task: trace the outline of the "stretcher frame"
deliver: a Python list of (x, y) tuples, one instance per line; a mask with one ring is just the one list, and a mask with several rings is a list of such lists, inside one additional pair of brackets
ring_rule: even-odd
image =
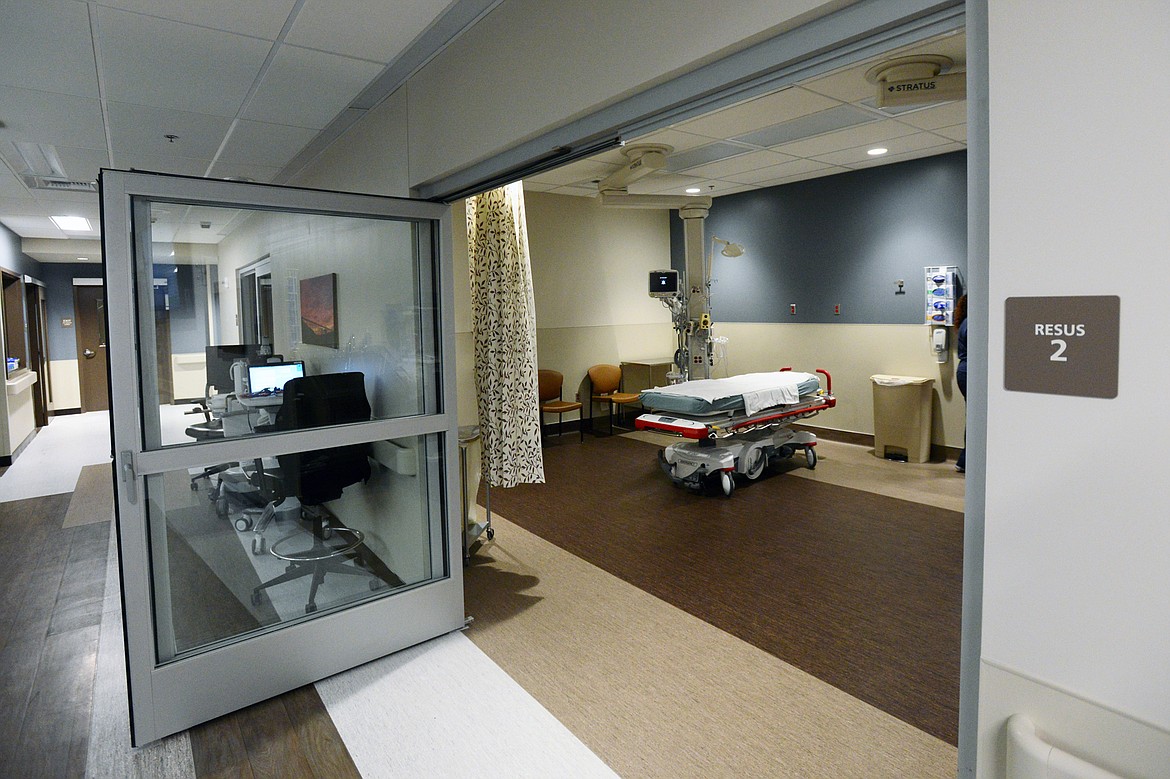
[(816, 466), (816, 437), (812, 432), (791, 430), (790, 424), (836, 406), (830, 373), (820, 368), (815, 371), (824, 377), (825, 386), (814, 395), (804, 397), (794, 403), (770, 407), (754, 414), (726, 411), (707, 415), (643, 413), (635, 421), (635, 429), (670, 433), (689, 440), (667, 446), (659, 452), (659, 464), (676, 485), (730, 497), (734, 491), (736, 474), (750, 481), (759, 478), (765, 468), (802, 450), (810, 470)]

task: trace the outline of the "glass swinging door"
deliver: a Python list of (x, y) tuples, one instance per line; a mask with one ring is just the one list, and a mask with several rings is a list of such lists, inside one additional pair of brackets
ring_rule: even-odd
[[(101, 179), (118, 529), (134, 744), (147, 742), (463, 626), (462, 570), (457, 523), (457, 422), (455, 414), (448, 207), (427, 202), (105, 170)], [(272, 303), (269, 334), (240, 326), (239, 295), (227, 286), (264, 254)], [(156, 327), (162, 305), (170, 327)], [(166, 293), (156, 294), (157, 279), (166, 279)]]

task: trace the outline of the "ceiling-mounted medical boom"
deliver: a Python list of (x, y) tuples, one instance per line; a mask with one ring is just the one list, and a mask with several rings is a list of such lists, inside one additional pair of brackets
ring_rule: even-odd
[(622, 150), (630, 162), (598, 183), (601, 205), (609, 207), (656, 209), (677, 209), (684, 223), (684, 242), (685, 284), (679, 291), (677, 302), (671, 309), (678, 342), (674, 360), (682, 379), (710, 378), (712, 354), (710, 305), (705, 254), (704, 223), (712, 203), (710, 196), (643, 195), (629, 194), (628, 185), (662, 168), (672, 147), (661, 144), (634, 144)]

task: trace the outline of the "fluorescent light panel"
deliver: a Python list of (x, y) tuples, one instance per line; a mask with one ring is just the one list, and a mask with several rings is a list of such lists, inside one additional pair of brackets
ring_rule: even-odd
[(92, 231), (92, 227), (88, 219), (77, 216), (50, 216), (50, 218), (59, 229), (69, 232), (88, 232)]

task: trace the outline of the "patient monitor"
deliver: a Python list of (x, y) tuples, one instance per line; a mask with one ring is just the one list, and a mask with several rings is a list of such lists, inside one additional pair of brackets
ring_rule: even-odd
[(667, 270), (652, 270), (649, 275), (649, 295), (653, 298), (668, 298), (675, 297), (678, 293), (678, 272), (672, 269)]

